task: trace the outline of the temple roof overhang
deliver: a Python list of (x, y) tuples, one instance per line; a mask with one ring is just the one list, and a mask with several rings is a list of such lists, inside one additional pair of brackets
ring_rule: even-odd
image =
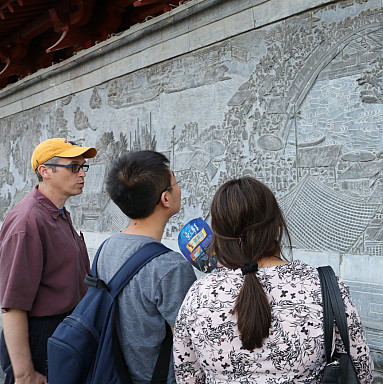
[(38, 70), (60, 62), (72, 56), (80, 50), (89, 48), (99, 42), (105, 41), (110, 37), (126, 30), (131, 26), (169, 11), (173, 8), (186, 1), (179, 0), (39, 0), (0, 0), (0, 89)]

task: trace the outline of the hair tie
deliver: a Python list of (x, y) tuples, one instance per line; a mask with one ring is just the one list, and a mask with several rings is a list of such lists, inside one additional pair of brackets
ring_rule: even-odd
[(245, 263), (241, 269), (243, 275), (244, 277), (247, 273), (256, 272), (258, 271), (258, 265), (255, 261), (255, 263)]

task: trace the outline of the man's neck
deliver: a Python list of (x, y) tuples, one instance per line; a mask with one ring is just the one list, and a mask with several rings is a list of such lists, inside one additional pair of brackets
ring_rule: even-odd
[(141, 219), (132, 219), (129, 225), (126, 229), (121, 232), (124, 233), (136, 235), (147, 236), (151, 237), (160, 242), (161, 242), (162, 237), (165, 227), (167, 223), (168, 219), (160, 216), (160, 215), (153, 214), (147, 218)]
[(53, 191), (50, 187), (42, 182), (43, 183), (39, 183), (38, 188), (39, 192), (41, 193), (49, 199), (58, 209), (62, 209), (67, 199), (61, 196), (56, 192), (58, 191)]

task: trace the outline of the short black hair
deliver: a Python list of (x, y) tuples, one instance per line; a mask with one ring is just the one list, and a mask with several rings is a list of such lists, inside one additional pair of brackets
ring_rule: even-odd
[(132, 219), (136, 219), (145, 218), (151, 215), (159, 201), (162, 192), (171, 185), (171, 175), (169, 167), (169, 161), (163, 154), (153, 151), (146, 150), (125, 153), (114, 161), (111, 168), (108, 173), (106, 181), (106, 189), (110, 197), (126, 216)]

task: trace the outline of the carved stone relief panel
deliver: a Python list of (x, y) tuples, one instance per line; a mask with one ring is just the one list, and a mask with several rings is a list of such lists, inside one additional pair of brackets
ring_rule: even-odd
[[(182, 212), (172, 219), (166, 230), (166, 237), (174, 238), (186, 221), (196, 216), (209, 219), (209, 205), (217, 186), (230, 178), (251, 175), (266, 183), (275, 193), (283, 208), (293, 236), (295, 246), (309, 249), (383, 255), (382, 209), (381, 192), (383, 183), (382, 120), (383, 110), (382, 7), (378, 1), (345, 1), (240, 35), (220, 43), (116, 79), (92, 89), (5, 119), (0, 120), (3, 142), (0, 210), (3, 217), (13, 204), (25, 195), (35, 181), (31, 176), (29, 160), (33, 147), (47, 137), (62, 136), (98, 148), (100, 154), (89, 162), (93, 165), (87, 176), (87, 186), (83, 195), (70, 200), (76, 224), (85, 230), (105, 232), (119, 229), (127, 222), (105, 195), (103, 179), (111, 161), (122, 152), (137, 149), (154, 149), (167, 154), (177, 177), (185, 180)], [(349, 227), (340, 225), (347, 220)]]
[(383, 256), (383, 10), (381, 0), (346, 0), (243, 34), (222, 42), (118, 78), (93, 88), (13, 116), (0, 120), (0, 221), (9, 209), (29, 191), (37, 180), (31, 171), (30, 160), (33, 148), (42, 140), (52, 137), (63, 137), (98, 148), (98, 156), (91, 160), (84, 193), (68, 200), (67, 208), (71, 211), (76, 226), (84, 231), (109, 232), (120, 231), (129, 221), (109, 199), (105, 191), (104, 179), (112, 161), (123, 152), (140, 149), (152, 149), (165, 153), (177, 178), (183, 180), (182, 207), (180, 213), (171, 219), (165, 230), (165, 238), (176, 239), (180, 229), (190, 219), (200, 217), (209, 220), (210, 202), (218, 186), (229, 179), (249, 175), (258, 178), (273, 190), (284, 212), (295, 248), (322, 251)]

